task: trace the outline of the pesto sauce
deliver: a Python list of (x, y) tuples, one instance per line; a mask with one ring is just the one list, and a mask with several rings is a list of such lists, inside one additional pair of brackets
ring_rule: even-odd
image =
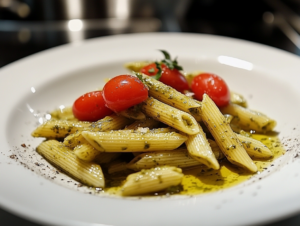
[[(183, 190), (178, 194), (188, 195), (192, 195), (201, 194), (209, 192), (213, 192), (217, 191), (237, 185), (251, 178), (254, 174), (250, 174), (242, 169), (235, 166), (231, 164), (228, 160), (224, 159), (225, 160), (220, 161), (220, 170), (204, 169), (195, 169), (184, 171), (185, 175), (182, 182)], [(268, 167), (269, 167), (274, 160), (283, 155), (284, 155), (285, 151), (282, 145), (279, 140), (276, 136), (268, 135), (255, 134), (251, 137), (260, 141), (268, 147), (272, 152), (274, 156), (268, 160), (254, 160), (259, 172), (264, 171)]]
[[(218, 191), (224, 189), (232, 187), (242, 183), (251, 178), (254, 174), (250, 174), (244, 170), (232, 164), (228, 160), (224, 159), (219, 161), (220, 165), (220, 169), (218, 170), (209, 169), (206, 167), (199, 166), (189, 170), (183, 170), (184, 176), (182, 182), (180, 186), (176, 186), (175, 193), (173, 190), (175, 189), (168, 189), (157, 193), (144, 195), (147, 196), (168, 195), (172, 194), (191, 195), (195, 195)], [(266, 168), (270, 166), (274, 160), (283, 155), (284, 155), (285, 151), (281, 143), (277, 137), (272, 135), (253, 134), (252, 137), (253, 138), (260, 141), (268, 147), (272, 152), (274, 156), (270, 159), (266, 160), (254, 160), (259, 172), (266, 170)], [(121, 187), (110, 187), (110, 186), (104, 189), (107, 193), (112, 194), (117, 194)], [(123, 184), (121, 178), (124, 179), (126, 178), (118, 177), (118, 181), (114, 182), (113, 178), (110, 178), (112, 184), (119, 185)]]

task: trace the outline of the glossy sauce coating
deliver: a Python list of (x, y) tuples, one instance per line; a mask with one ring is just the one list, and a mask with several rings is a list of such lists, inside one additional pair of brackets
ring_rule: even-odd
[[(183, 170), (184, 176), (182, 183), (182, 186), (171, 188), (166, 191), (146, 195), (146, 196), (169, 195), (175, 194), (188, 195), (195, 195), (218, 191), (224, 189), (229, 188), (242, 183), (257, 174), (250, 174), (242, 169), (235, 166), (230, 163), (225, 159), (220, 161), (220, 169), (218, 170), (209, 169), (205, 167), (197, 167), (187, 170)], [(279, 140), (276, 136), (269, 135), (253, 134), (252, 137), (253, 138), (260, 141), (266, 145), (273, 153), (273, 158), (266, 160), (254, 160), (259, 172), (266, 171), (268, 167), (272, 167), (272, 162), (280, 156), (284, 155), (285, 151), (281, 144)], [(118, 186), (122, 184), (122, 180), (126, 178), (126, 174), (111, 179), (110, 185), (115, 187), (109, 187), (104, 190), (110, 194), (118, 194), (119, 187)]]

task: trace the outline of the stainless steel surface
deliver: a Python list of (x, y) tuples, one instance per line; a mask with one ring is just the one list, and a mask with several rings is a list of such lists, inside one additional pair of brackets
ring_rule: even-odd
[[(113, 18), (153, 17), (155, 12), (153, 5), (153, 1), (149, 0), (145, 0), (141, 1), (137, 0), (42, 0), (23, 0), (22, 2), (27, 5), (31, 7), (30, 15), (28, 19), (32, 18), (40, 20), (58, 20), (81, 19), (111, 18)], [(12, 1), (10, 0), (0, 0), (3, 1)]]
[(158, 16), (157, 1), (147, 0), (140, 1), (136, 0), (42, 0), (22, 0), (23, 4), (27, 4), (30, 8), (30, 14), (24, 18), (20, 18), (4, 6), (11, 4), (12, 0), (0, 0), (3, 6), (0, 10), (0, 67), (6, 64), (31, 54), (56, 46), (72, 42), (76, 42), (95, 37), (125, 33), (154, 32), (160, 31), (162, 27), (162, 21)]

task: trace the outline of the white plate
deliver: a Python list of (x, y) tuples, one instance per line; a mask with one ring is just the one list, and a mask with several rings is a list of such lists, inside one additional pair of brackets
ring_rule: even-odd
[[(35, 221), (55, 225), (181, 225), (244, 225), (269, 222), (300, 211), (300, 162), (297, 136), (299, 137), (300, 94), (299, 83), (300, 60), (297, 56), (272, 48), (244, 41), (227, 38), (205, 35), (166, 33), (152, 33), (114, 36), (90, 40), (76, 46), (66, 45), (33, 55), (0, 69), (0, 91), (2, 102), (0, 114), (0, 182), (0, 205), (17, 214)], [(101, 87), (105, 78), (127, 73), (122, 64), (129, 61), (162, 59), (162, 55), (157, 49), (163, 49), (169, 51), (173, 57), (177, 56), (180, 63), (186, 71), (200, 70), (213, 72), (223, 77), (231, 89), (244, 95), (249, 101), (250, 108), (260, 110), (278, 121), (277, 131), (289, 151), (264, 173), (255, 177), (239, 186), (219, 192), (189, 197), (153, 199), (131, 199), (100, 196), (85, 194), (89, 191), (76, 187), (74, 181), (67, 183), (70, 179), (61, 174), (57, 174), (45, 165), (36, 166), (36, 163), (45, 164), (38, 155), (34, 153), (34, 147), (42, 140), (31, 138), (30, 134), (38, 123), (37, 120), (42, 116), (38, 111), (44, 112), (62, 105), (71, 105), (75, 98), (85, 92)], [(16, 155), (17, 159), (11, 159), (12, 155)], [(47, 178), (56, 175), (56, 179)], [(27, 148), (22, 147), (23, 142)]]

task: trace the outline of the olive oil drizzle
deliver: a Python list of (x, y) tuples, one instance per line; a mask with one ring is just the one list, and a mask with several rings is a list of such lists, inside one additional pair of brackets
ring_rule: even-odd
[[(231, 164), (226, 160), (220, 162), (220, 170), (205, 169), (203, 166), (203, 169), (193, 169), (184, 171), (185, 176), (182, 182), (183, 190), (178, 194), (189, 195), (202, 194), (204, 193), (217, 191), (237, 185), (251, 178), (254, 175), (248, 173), (242, 169)], [(271, 165), (274, 160), (283, 155), (284, 155), (285, 151), (282, 145), (277, 137), (272, 135), (253, 134), (252, 137), (253, 138), (260, 141), (268, 147), (272, 152), (274, 156), (270, 159), (266, 160), (254, 160), (254, 162), (258, 168), (258, 172), (261, 172), (267, 169)]]
[[(153, 194), (148, 194), (144, 196), (170, 195), (174, 194), (187, 195), (195, 195), (218, 191), (235, 186), (244, 182), (256, 174), (250, 174), (244, 170), (236, 166), (235, 166), (225, 159), (220, 161), (220, 169), (216, 170), (210, 169), (205, 166), (201, 166), (183, 170), (184, 176), (183, 180), (180, 186), (170, 188), (165, 191), (158, 192)], [(258, 168), (258, 172), (262, 172), (272, 165), (272, 162), (280, 156), (284, 155), (285, 151), (278, 137), (274, 135), (270, 134), (263, 135), (261, 134), (251, 134), (252, 138), (261, 141), (265, 145), (272, 151), (273, 155), (272, 159), (264, 160), (254, 160), (254, 162)], [(120, 186), (125, 178), (125, 175), (120, 176), (107, 175), (109, 176), (110, 184), (104, 191), (109, 194), (118, 195), (121, 188)]]

